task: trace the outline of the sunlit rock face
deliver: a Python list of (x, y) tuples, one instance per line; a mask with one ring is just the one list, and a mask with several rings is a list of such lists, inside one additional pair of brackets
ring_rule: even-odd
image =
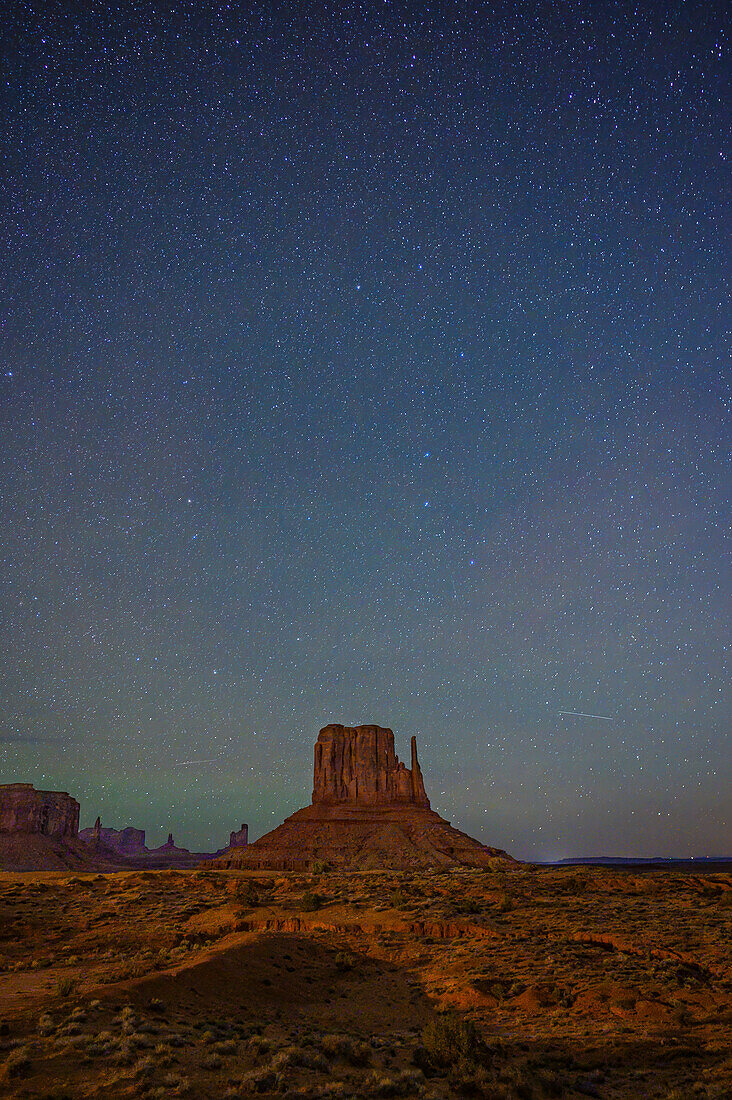
[(77, 838), (80, 807), (78, 802), (67, 793), (36, 790), (32, 784), (16, 783), (0, 785), (0, 833), (13, 834), (37, 834), (56, 837)]
[(313, 804), (328, 804), (347, 803), (366, 806), (397, 804), (408, 804), (430, 809), (417, 757), (416, 738), (411, 739), (411, 771), (395, 755), (393, 730), (374, 725), (351, 727), (331, 723), (321, 729), (315, 747)]

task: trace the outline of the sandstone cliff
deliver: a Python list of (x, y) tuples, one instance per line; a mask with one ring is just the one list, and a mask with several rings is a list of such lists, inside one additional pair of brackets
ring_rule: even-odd
[(322, 803), (326, 804), (347, 803), (354, 805), (374, 806), (401, 803), (430, 808), (417, 758), (416, 738), (412, 738), (411, 748), (412, 770), (407, 769), (395, 754), (393, 730), (372, 725), (354, 727), (332, 724), (321, 729), (315, 747), (313, 804)]
[(13, 834), (33, 834), (71, 839), (78, 836), (80, 804), (67, 793), (36, 790), (32, 784), (15, 783), (0, 786), (0, 833)]

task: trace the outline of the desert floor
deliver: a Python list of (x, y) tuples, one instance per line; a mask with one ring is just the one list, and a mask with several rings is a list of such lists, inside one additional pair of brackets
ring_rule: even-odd
[(719, 1098), (732, 1096), (732, 875), (590, 869), (546, 869), (522, 865), (507, 870), (422, 873), (279, 873), (222, 871), (0, 874), (0, 1095), (10, 1097), (282, 1097), (611, 1097)]

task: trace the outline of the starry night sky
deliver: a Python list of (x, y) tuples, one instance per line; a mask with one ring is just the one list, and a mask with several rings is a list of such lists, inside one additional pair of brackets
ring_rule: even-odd
[(243, 820), (255, 837), (311, 799), (313, 741), (327, 721), (391, 725), (402, 759), (415, 733), (432, 806), (459, 827), (524, 859), (596, 854), (732, 854), (730, 707), (725, 648), (729, 623), (726, 495), (728, 136), (722, 3), (274, 3), (180, 4), (169, 14), (143, 6), (12, 3), (0, 29), (0, 636), (0, 779), (71, 791), (82, 803), (82, 825), (144, 826), (153, 845), (173, 830), (177, 842), (201, 851), (221, 846)]

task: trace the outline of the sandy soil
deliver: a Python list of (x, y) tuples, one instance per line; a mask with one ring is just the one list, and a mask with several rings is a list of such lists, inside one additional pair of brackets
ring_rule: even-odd
[(0, 1095), (10, 1097), (282, 1097), (484, 1097), (719, 1098), (732, 1096), (732, 875), (573, 868), (555, 870), (519, 866), (510, 869), (417, 873), (281, 873), (222, 871), (0, 874)]

